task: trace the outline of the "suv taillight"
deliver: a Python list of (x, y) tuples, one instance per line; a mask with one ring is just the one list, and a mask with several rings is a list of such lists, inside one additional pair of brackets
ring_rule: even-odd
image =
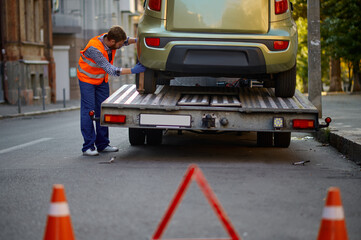
[(148, 5), (150, 9), (156, 11), (160, 11), (161, 9), (161, 4), (162, 0), (149, 0), (149, 4)]
[(145, 38), (146, 43), (148, 46), (155, 47), (159, 47), (160, 45), (160, 38)]
[(289, 42), (290, 41), (274, 41), (273, 43), (275, 51), (276, 50), (284, 50), (288, 48)]
[(278, 15), (276, 14), (281, 14), (285, 13), (288, 9), (288, 0), (275, 0), (275, 14)]

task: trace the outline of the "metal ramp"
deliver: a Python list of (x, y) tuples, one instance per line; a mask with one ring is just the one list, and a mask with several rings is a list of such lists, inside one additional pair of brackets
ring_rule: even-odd
[(296, 90), (295, 96), (291, 98), (284, 98), (276, 97), (273, 89), (261, 88), (256, 87), (254, 88), (208, 87), (167, 86), (158, 86), (155, 94), (139, 94), (136, 89), (135, 84), (124, 85), (120, 88), (102, 103), (102, 108), (120, 108), (145, 109), (155, 109), (171, 111), (184, 109), (191, 110), (208, 110), (246, 112), (281, 112), (304, 113), (309, 112), (316, 113), (319, 111), (308, 100), (303, 94)]
[(226, 106), (235, 107), (241, 107), (241, 102), (239, 101), (237, 96), (221, 95), (212, 96), (208, 95), (200, 94), (184, 94), (178, 102), (177, 105), (182, 106), (211, 106), (228, 107)]

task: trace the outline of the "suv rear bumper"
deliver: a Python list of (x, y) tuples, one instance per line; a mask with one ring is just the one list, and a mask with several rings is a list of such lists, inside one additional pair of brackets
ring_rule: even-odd
[[(296, 64), (297, 46), (297, 28), (295, 24), (289, 20), (280, 21), (270, 24), (270, 28), (268, 33), (259, 35), (251, 34), (194, 33), (184, 32), (170, 32), (165, 29), (165, 20), (151, 17), (144, 15), (144, 20), (139, 24), (138, 33), (138, 40), (137, 44), (139, 61), (145, 66), (156, 71), (167, 71), (168, 66), (177, 71), (190, 71), (192, 75), (196, 75), (193, 68), (189, 65), (182, 69), (180, 65), (184, 59), (179, 59), (174, 61), (170, 55), (172, 49), (177, 47), (193, 49), (201, 49), (209, 47), (214, 47), (217, 49), (225, 49), (225, 47), (233, 47), (237, 49), (241, 48), (246, 49), (250, 48), (259, 49), (262, 55), (266, 70), (266, 74), (273, 74), (283, 72), (292, 68)], [(289, 41), (288, 49), (283, 50), (278, 50), (273, 48), (273, 42), (278, 40)], [(244, 70), (253, 72), (257, 65), (261, 65), (261, 61), (255, 64), (254, 60), (250, 60), (250, 66), (254, 70), (248, 70), (242, 65), (231, 66), (231, 68), (239, 66), (238, 72)], [(148, 46), (146, 42), (146, 38), (159, 38), (159, 46)], [(224, 66), (217, 68), (217, 66), (208, 66), (207, 72), (212, 71), (221, 71)], [(225, 70), (221, 75), (227, 74)], [(180, 54), (183, 58), (186, 54)], [(167, 72), (174, 72), (172, 69)], [(259, 71), (264, 72), (263, 68)], [(179, 54), (177, 49), (176, 54)], [(226, 54), (223, 54), (223, 59)], [(246, 73), (241, 72), (241, 75)]]
[(253, 47), (220, 46), (206, 46), (176, 45), (170, 50), (166, 63), (166, 71), (186, 73), (203, 74), (209, 75), (226, 73), (229, 74), (266, 74), (266, 64), (262, 52), (259, 48)]

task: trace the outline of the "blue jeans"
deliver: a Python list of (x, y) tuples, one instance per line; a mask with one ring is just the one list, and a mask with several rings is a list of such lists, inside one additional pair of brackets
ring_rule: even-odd
[(89, 149), (94, 150), (96, 145), (97, 150), (101, 151), (109, 145), (109, 134), (108, 127), (100, 126), (99, 120), (95, 122), (96, 129), (94, 128), (94, 124), (92, 120), (89, 115), (89, 111), (94, 110), (95, 112), (95, 116), (99, 118), (100, 116), (100, 108), (101, 104), (109, 95), (109, 84), (104, 82), (99, 85), (95, 85), (84, 82), (79, 80), (80, 91), (81, 95), (81, 107), (80, 111), (81, 117), (81, 132), (84, 139), (84, 142), (82, 150), (84, 152)]

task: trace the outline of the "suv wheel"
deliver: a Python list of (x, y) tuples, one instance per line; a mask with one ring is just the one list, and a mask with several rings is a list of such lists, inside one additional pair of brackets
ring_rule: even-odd
[[(154, 71), (150, 69), (146, 69), (146, 70), (144, 73), (144, 92), (142, 93), (154, 93), (156, 89), (156, 85), (157, 81)], [(139, 80), (140, 74), (136, 74), (136, 88), (139, 89)]]
[(288, 71), (282, 72), (276, 75), (275, 88), (275, 93), (276, 97), (282, 97), (284, 98), (293, 97), (295, 92), (296, 82), (296, 65)]

